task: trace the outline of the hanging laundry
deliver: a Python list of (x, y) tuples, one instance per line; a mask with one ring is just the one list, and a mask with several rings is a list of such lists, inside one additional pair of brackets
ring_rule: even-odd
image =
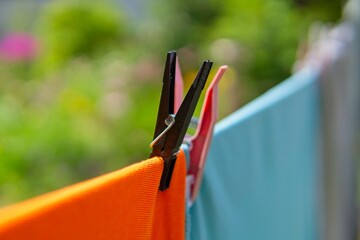
[(273, 240), (290, 239), (294, 240), (319, 239), (318, 208), (320, 193), (318, 171), (320, 149), (319, 144), (320, 131), (319, 72), (317, 68), (306, 68), (217, 124), (210, 149), (200, 192), (189, 213), (190, 222), (188, 235), (193, 240), (210, 239), (230, 239)]
[(348, 24), (343, 24), (329, 32), (330, 38), (327, 39), (327, 43), (322, 50), (332, 52), (334, 57), (328, 58), (328, 62), (324, 61), (324, 70), (321, 75), (323, 108), (324, 118), (323, 117), (324, 134), (323, 138), (324, 156), (323, 162), (324, 170), (323, 192), (324, 194), (324, 214), (323, 219), (325, 227), (324, 239), (330, 240), (343, 239), (356, 239), (357, 225), (356, 191), (357, 192), (356, 162), (358, 158), (357, 152), (359, 148), (359, 127), (360, 91), (359, 56), (359, 39), (354, 39), (354, 33)]
[(310, 32), (311, 41), (308, 45), (310, 50), (304, 58), (298, 61), (297, 66), (318, 64), (322, 68), (320, 79), (321, 86), (322, 124), (323, 128), (322, 139), (322, 146), (323, 156), (321, 165), (323, 171), (319, 174), (322, 178), (321, 188), (323, 201), (321, 205), (322, 239), (331, 240), (341, 239), (346, 240), (355, 239), (358, 231), (357, 222), (357, 176), (357, 167), (360, 132), (359, 128), (360, 116), (360, 71), (359, 67), (360, 59), (360, 1), (353, 0), (348, 2), (345, 8), (343, 22), (330, 29), (328, 25), (314, 24)]
[[(179, 104), (179, 96), (175, 96), (176, 57), (176, 53), (172, 51), (167, 54), (160, 103), (153, 141), (150, 145), (152, 150), (150, 155), (151, 159), (133, 165), (122, 170), (99, 177), (7, 208), (0, 211), (0, 238), (11, 239), (29, 238), (34, 239), (185, 239), (185, 197), (186, 163), (184, 152), (180, 148), (201, 93), (204, 87), (212, 65), (212, 61), (204, 61), (192, 85), (175, 113), (174, 103)], [(200, 149), (201, 144), (197, 144)]]
[(162, 159), (157, 157), (135, 164), (121, 170), (111, 173), (47, 194), (0, 210), (0, 239), (14, 240), (27, 239), (109, 239), (184, 239), (185, 229), (185, 183), (186, 165), (184, 155), (181, 151), (178, 156), (172, 178), (172, 186), (166, 191), (162, 192), (158, 190), (164, 164)]
[[(323, 174), (324, 178), (323, 185), (324, 201), (323, 205), (324, 239), (331, 240), (342, 239), (346, 240), (355, 239), (358, 231), (357, 226), (357, 176), (357, 167), (359, 143), (360, 101), (360, 71), (359, 67), (360, 59), (360, 25), (353, 19), (349, 19), (335, 28), (327, 31), (325, 39), (318, 39), (318, 46), (313, 51), (317, 53), (318, 62), (323, 64), (323, 70), (321, 75), (322, 93), (323, 126), (324, 126), (323, 138), (324, 156), (323, 162), (324, 170)], [(353, 2), (351, 6), (360, 10), (360, 2)]]

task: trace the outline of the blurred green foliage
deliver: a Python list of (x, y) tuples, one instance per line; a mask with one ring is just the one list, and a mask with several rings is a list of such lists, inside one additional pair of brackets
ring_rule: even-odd
[(77, 1), (65, 0), (67, 1), (57, 1), (48, 5), (43, 9), (43, 13), (39, 18), (37, 23), (39, 35), (42, 41), (43, 61), (42, 66), (52, 70), (67, 61), (74, 57), (83, 56), (96, 56), (96, 54), (102, 53), (111, 50), (120, 45), (124, 36), (124, 28), (120, 12), (118, 9), (112, 7), (104, 1), (91, 1), (93, 2), (75, 0)]
[(311, 2), (305, 1), (257, 0), (251, 1), (239, 0), (213, 0), (205, 1), (195, 0), (173, 1), (157, 0), (145, 5), (148, 16), (138, 16), (141, 20), (136, 23), (120, 9), (108, 1), (64, 1), (56, 0), (46, 4), (35, 22), (34, 34), (39, 41), (40, 49), (37, 58), (30, 62), (10, 63), (3, 60), (0, 65), (0, 194), (0, 205), (11, 203), (120, 168), (130, 163), (146, 158), (150, 151), (148, 144), (152, 138), (161, 87), (162, 67), (166, 51), (178, 48), (186, 86), (192, 80), (202, 60), (209, 57), (217, 64), (229, 64), (231, 68), (226, 74), (221, 86), (220, 113), (224, 116), (290, 75), (299, 42), (305, 39), (310, 23), (316, 20), (335, 21), (341, 16), (338, 2), (327, 3), (321, 0)]
[[(296, 56), (299, 43), (306, 38), (308, 28), (313, 21), (325, 21), (333, 22), (339, 19), (341, 14), (341, 1), (273, 0), (255, 0), (251, 1), (241, 0), (232, 0), (222, 1), (214, 0), (208, 1), (194, 0), (174, 1), (166, 5), (165, 0), (158, 0), (159, 4), (154, 5), (156, 13), (161, 16), (163, 29), (161, 37), (166, 40), (166, 48), (179, 48), (188, 46), (197, 51), (209, 55), (214, 59), (221, 59), (222, 63), (232, 65), (237, 71), (239, 80), (243, 82), (241, 87), (247, 88), (239, 97), (238, 107), (281, 81), (291, 74), (291, 68)], [(223, 44), (216, 44), (219, 39), (228, 40)], [(214, 48), (220, 48), (224, 51), (217, 50), (215, 55), (211, 50)], [(225, 45), (234, 45), (227, 50)], [(160, 8), (160, 4), (167, 7)]]
[[(121, 56), (114, 54), (97, 61), (82, 59), (74, 59), (63, 66), (62, 70), (45, 79), (24, 81), (8, 78), (12, 74), (2, 69), (0, 101), (0, 165), (0, 200), (3, 204), (39, 194), (113, 170), (147, 157), (150, 151), (148, 144), (152, 137), (152, 128), (156, 117), (153, 113), (157, 107), (158, 86), (145, 82), (131, 82), (133, 67), (126, 68), (126, 63), (119, 60)], [(147, 115), (151, 117), (144, 120)]]

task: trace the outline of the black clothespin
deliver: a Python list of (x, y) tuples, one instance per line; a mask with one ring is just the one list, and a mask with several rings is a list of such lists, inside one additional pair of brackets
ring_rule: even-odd
[(195, 79), (185, 97), (179, 109), (175, 115), (174, 111), (175, 77), (176, 55), (176, 51), (172, 51), (167, 54), (167, 56), (163, 80), (163, 84), (157, 120), (154, 136), (154, 140), (151, 144), (152, 150), (150, 157), (160, 156), (164, 161), (164, 168), (160, 183), (159, 190), (163, 191), (169, 187), (173, 170), (176, 162), (177, 154), (185, 136), (187, 130), (201, 93), (204, 87), (212, 65), (212, 61), (204, 61)]

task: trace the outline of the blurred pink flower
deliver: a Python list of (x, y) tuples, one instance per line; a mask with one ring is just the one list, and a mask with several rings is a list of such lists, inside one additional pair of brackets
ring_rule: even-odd
[(20, 61), (31, 60), (36, 56), (37, 52), (37, 43), (34, 37), (27, 33), (9, 33), (3, 37), (0, 41), (0, 58), (1, 58), (7, 61)]

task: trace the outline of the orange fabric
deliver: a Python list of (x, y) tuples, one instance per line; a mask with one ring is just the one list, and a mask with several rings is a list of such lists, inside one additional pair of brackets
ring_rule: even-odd
[(130, 166), (121, 170), (111, 173), (47, 194), (0, 210), (0, 239), (109, 239), (185, 239), (185, 184), (186, 166), (184, 154), (180, 152), (175, 167), (170, 188), (163, 192), (157, 191), (163, 168), (163, 161), (159, 158), (153, 158)]

